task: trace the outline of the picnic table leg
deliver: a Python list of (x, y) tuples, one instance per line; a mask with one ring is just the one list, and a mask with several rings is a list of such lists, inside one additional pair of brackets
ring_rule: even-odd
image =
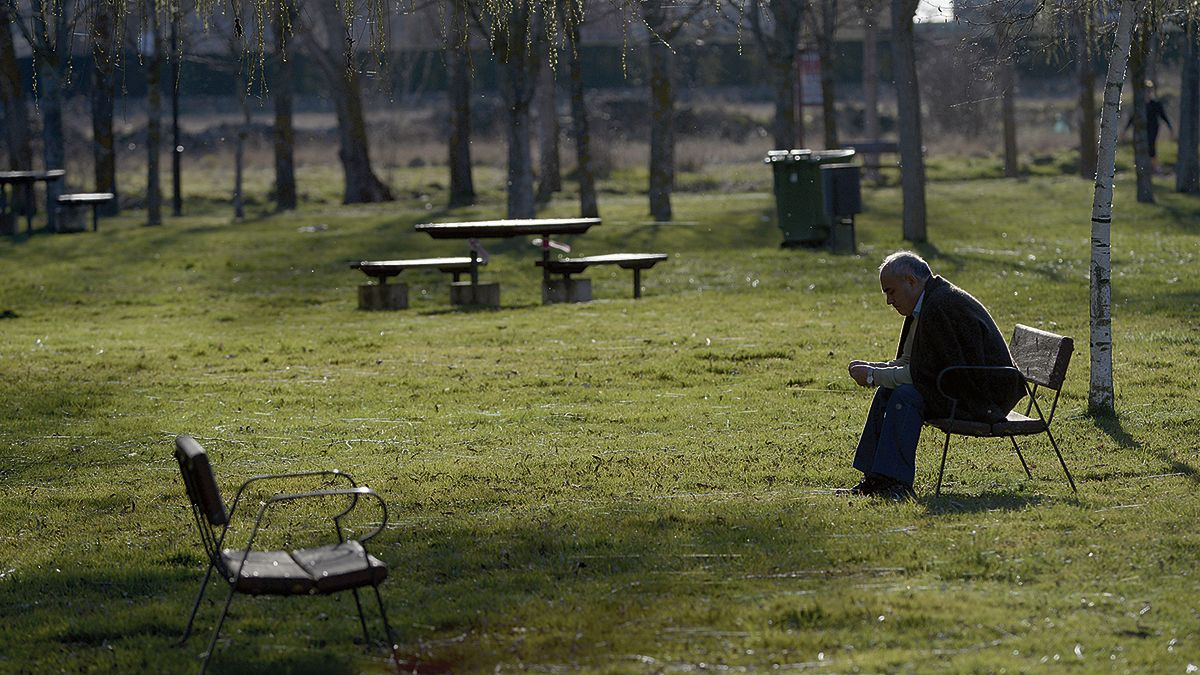
[(548, 268), (550, 243), (549, 236), (548, 234), (542, 237), (542, 246), (543, 292), (543, 296), (547, 292), (550, 286), (550, 273)]
[(641, 282), (640, 284), (641, 268), (634, 268), (633, 271), (634, 295), (634, 299), (639, 299), (641, 296)]
[(473, 295), (478, 284), (478, 255), (473, 247), (470, 251), (470, 272), (472, 291)]

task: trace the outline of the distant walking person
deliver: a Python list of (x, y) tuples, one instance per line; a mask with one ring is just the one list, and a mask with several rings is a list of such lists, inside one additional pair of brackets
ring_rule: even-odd
[[(1164, 105), (1155, 95), (1155, 86), (1152, 80), (1145, 80), (1146, 100), (1145, 108), (1148, 151), (1151, 161), (1151, 168), (1154, 175), (1162, 174), (1156, 154), (1156, 143), (1159, 130), (1159, 120), (1165, 123), (1173, 135), (1173, 127), (1166, 114)], [(1131, 117), (1126, 126), (1126, 131), (1132, 126), (1134, 119)]]
[[(877, 387), (852, 464), (865, 475), (850, 493), (901, 499), (912, 497), (915, 472), (915, 453), (924, 419), (947, 417), (952, 403), (938, 392), (938, 376), (948, 366), (1014, 366), (1008, 347), (987, 309), (971, 295), (932, 272), (927, 262), (913, 252), (901, 251), (889, 255), (879, 267), (879, 281), (888, 303), (904, 318), (895, 360), (884, 362), (851, 361), (848, 375), (859, 385)], [(1022, 382), (1010, 372), (998, 371), (957, 383), (970, 385), (970, 390), (962, 393), (954, 416), (991, 423), (1005, 418), (1012, 406), (1026, 394)]]

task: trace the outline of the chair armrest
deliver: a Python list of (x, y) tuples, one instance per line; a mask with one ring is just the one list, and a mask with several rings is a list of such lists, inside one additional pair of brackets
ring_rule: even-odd
[[(251, 550), (262, 521), (268, 510), (277, 504), (305, 499), (322, 498), (334, 496), (349, 496), (353, 497), (351, 507), (334, 517), (335, 522), (355, 507), (360, 496), (368, 496), (373, 498), (379, 503), (382, 515), (381, 523), (365, 536), (357, 539), (360, 543), (368, 542), (381, 532), (386, 527), (388, 520), (388, 511), (386, 503), (381, 496), (369, 487), (362, 486), (350, 488), (312, 491), (308, 492), (276, 495), (263, 502), (259, 510), (252, 530), (246, 545), (243, 562)], [(339, 540), (344, 541), (339, 524), (338, 529)]]
[(939, 393), (952, 402), (951, 417), (952, 419), (961, 396), (953, 396), (944, 382), (948, 374), (964, 371), (995, 372), (1002, 372), (1006, 371), (1014, 373), (1020, 380), (1028, 393), (1028, 384), (1023, 374), (1019, 369), (1011, 366), (976, 366), (964, 365), (962, 366), (950, 366), (943, 369), (938, 375), (936, 382), (936, 386)]
[(350, 483), (351, 487), (357, 487), (355, 480), (348, 473), (336, 470), (321, 470), (275, 474), (265, 474), (252, 476), (242, 483), (236, 493), (230, 508), (228, 517), (231, 522), (244, 490), (252, 484), (266, 480), (297, 478), (319, 476), (332, 476), (336, 478), (343, 478)]

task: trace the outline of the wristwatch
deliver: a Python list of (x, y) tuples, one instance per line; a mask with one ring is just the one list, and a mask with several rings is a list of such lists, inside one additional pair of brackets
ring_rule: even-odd
[(874, 372), (874, 368), (869, 368), (867, 374), (866, 381), (868, 386), (873, 386), (875, 383)]

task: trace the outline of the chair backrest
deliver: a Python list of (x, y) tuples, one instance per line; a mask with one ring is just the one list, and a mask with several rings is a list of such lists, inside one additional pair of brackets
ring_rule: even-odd
[(206, 453), (196, 440), (190, 436), (181, 435), (176, 438), (175, 456), (179, 464), (190, 501), (204, 516), (211, 525), (219, 527), (228, 523), (228, 515)]
[(1062, 388), (1073, 349), (1073, 339), (1020, 324), (1016, 324), (1010, 346), (1010, 352), (1016, 366), (1030, 382), (1058, 391)]

